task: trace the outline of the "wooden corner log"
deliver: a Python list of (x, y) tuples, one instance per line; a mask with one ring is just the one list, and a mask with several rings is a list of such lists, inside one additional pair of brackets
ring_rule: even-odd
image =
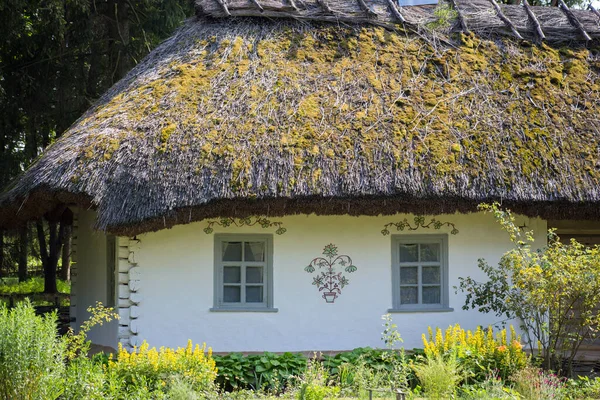
[(261, 13), (264, 12), (264, 9), (258, 1), (259, 0), (251, 0), (252, 3), (258, 8)]
[(359, 5), (362, 10), (368, 15), (366, 16), (376, 17), (378, 16), (376, 12), (375, 12), (368, 6), (364, 0), (358, 0)]
[(225, 0), (215, 0), (221, 7), (227, 16), (231, 16), (230, 10), (229, 12), (226, 2), (225, 4)]
[(535, 28), (538, 37), (542, 40), (546, 39), (546, 37), (542, 30), (539, 20), (538, 20), (530, 6), (527, 0), (523, 0), (522, 2), (525, 9), (531, 21)]
[(505, 16), (497, 2), (494, 0), (489, 0), (495, 9), (498, 17), (503, 21), (506, 26), (510, 28), (511, 31), (517, 38), (522, 40), (523, 38), (516, 28), (512, 21)]
[(458, 6), (455, 0), (449, 0), (450, 3), (455, 10), (457, 14), (457, 18), (460, 26), (461, 31), (468, 32), (469, 32), (469, 30), (463, 15)]
[(565, 14), (570, 23), (577, 29), (578, 29), (587, 42), (592, 40), (581, 23), (568, 7), (563, 0), (559, 0), (559, 7)]
[(394, 18), (400, 22), (404, 24), (406, 21), (405, 19), (400, 12), (395, 3), (394, 0), (387, 0), (387, 3)]

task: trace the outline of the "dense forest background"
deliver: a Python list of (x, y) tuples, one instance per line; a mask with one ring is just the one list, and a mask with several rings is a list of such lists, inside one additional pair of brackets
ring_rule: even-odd
[[(0, 0), (0, 188), (4, 188), (20, 173), (27, 168), (46, 147), (52, 143), (110, 87), (121, 78), (160, 42), (168, 37), (185, 19), (193, 14), (193, 0)], [(46, 272), (45, 291), (51, 293), (57, 290), (55, 278), (58, 266), (63, 279), (69, 279), (70, 217), (68, 210), (61, 212), (23, 227), (17, 232), (0, 232), (0, 276), (18, 276), (21, 281), (31, 274)]]
[[(45, 148), (51, 144), (111, 86), (121, 78), (160, 42), (168, 37), (194, 11), (193, 0), (0, 0), (0, 189), (5, 189), (16, 176), (28, 167)], [(69, 279), (71, 224), (72, 215), (68, 209), (63, 209), (10, 233), (0, 231), (0, 277), (18, 277), (20, 282), (33, 274), (45, 276), (44, 289), (45, 293), (55, 293), (57, 271), (63, 280)], [(529, 0), (534, 5), (558, 6), (558, 0)], [(564, 0), (570, 6), (583, 7), (588, 5), (587, 0)], [(521, 0), (504, 0), (505, 3), (516, 3)]]

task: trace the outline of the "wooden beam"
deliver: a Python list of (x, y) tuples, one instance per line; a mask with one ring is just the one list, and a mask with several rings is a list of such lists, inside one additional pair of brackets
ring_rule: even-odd
[(571, 24), (572, 25), (579, 30), (582, 35), (586, 40), (586, 41), (590, 41), (592, 40), (581, 23), (568, 7), (564, 2), (563, 0), (559, 0), (559, 8), (564, 12), (567, 17), (567, 18)]
[(463, 15), (462, 14), (455, 0), (449, 0), (451, 4), (456, 11), (458, 20), (461, 30), (465, 32), (469, 32), (469, 30)]
[(370, 16), (377, 17), (377, 13), (372, 10), (366, 3), (364, 0), (358, 0), (359, 5), (362, 10), (365, 11), (368, 16)]
[(261, 13), (264, 12), (264, 9), (258, 1), (259, 0), (251, 0), (252, 3), (259, 9)]
[(225, 4), (225, 0), (215, 0), (221, 7), (227, 16), (231, 16), (231, 14), (228, 8), (226, 2)]
[(546, 37), (542, 30), (541, 26), (538, 20), (530, 6), (527, 0), (523, 0), (523, 6), (525, 9), (529, 17), (535, 28), (538, 37), (543, 41)]
[(326, 13), (330, 14), (334, 14), (333, 10), (331, 9), (326, 1), (327, 0), (317, 0), (317, 2)]
[(600, 21), (600, 13), (591, 3), (588, 5), (588, 9), (592, 11), (599, 19)]
[(394, 0), (387, 0), (388, 5), (391, 11), (391, 12), (395, 19), (404, 24), (406, 22), (405, 19), (400, 12), (395, 3)]
[(503, 21), (506, 26), (510, 28), (513, 34), (514, 35), (519, 39), (523, 39), (523, 38), (518, 31), (512, 22), (505, 16), (497, 2), (494, 0), (489, 0), (494, 7), (499, 18)]

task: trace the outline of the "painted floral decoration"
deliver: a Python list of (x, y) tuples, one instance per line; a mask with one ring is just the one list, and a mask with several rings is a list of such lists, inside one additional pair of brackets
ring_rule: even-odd
[(247, 217), (245, 218), (240, 218), (237, 220), (233, 218), (223, 218), (216, 220), (211, 220), (207, 222), (207, 227), (203, 230), (206, 234), (210, 234), (214, 232), (213, 226), (216, 225), (226, 228), (232, 225), (239, 227), (244, 226), (253, 226), (258, 225), (265, 229), (273, 227), (278, 229), (274, 232), (278, 235), (282, 235), (288, 230), (282, 226), (284, 224), (281, 222), (274, 222), (264, 217)]
[(409, 222), (406, 218), (399, 222), (393, 222), (386, 224), (381, 232), (384, 236), (390, 234), (390, 228), (395, 227), (397, 231), (403, 231), (405, 230), (414, 231), (420, 228), (425, 228), (425, 229), (433, 227), (436, 230), (438, 230), (445, 226), (452, 228), (450, 232), (453, 236), (459, 233), (459, 232), (455, 225), (450, 222), (442, 222), (434, 218), (432, 218), (426, 225), (424, 216), (414, 216), (414, 223)]
[[(312, 284), (318, 287), (319, 292), (323, 292), (322, 297), (328, 303), (334, 303), (335, 299), (341, 294), (341, 289), (349, 284), (349, 279), (343, 273), (352, 273), (356, 271), (357, 267), (353, 265), (352, 259), (346, 255), (338, 255), (338, 248), (333, 243), (325, 246), (322, 253), (324, 257), (318, 257), (312, 260), (308, 266), (303, 269), (308, 273), (313, 273), (319, 268), (318, 276), (313, 277)], [(338, 272), (338, 268), (343, 270)]]

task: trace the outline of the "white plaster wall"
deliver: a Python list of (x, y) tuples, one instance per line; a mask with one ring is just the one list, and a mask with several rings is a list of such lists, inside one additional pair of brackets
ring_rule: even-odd
[[(413, 217), (408, 215), (374, 217), (326, 216), (305, 215), (271, 219), (283, 222), (288, 231), (279, 237), (273, 230), (259, 227), (215, 227), (215, 233), (273, 233), (274, 255), (274, 307), (278, 308), (278, 313), (234, 312), (210, 312), (213, 306), (214, 236), (203, 232), (206, 222), (177, 226), (172, 229), (140, 235), (140, 248), (135, 254), (141, 273), (139, 316), (137, 320), (140, 339), (146, 339), (151, 346), (183, 346), (189, 338), (196, 342), (205, 342), (217, 352), (234, 351), (272, 351), (347, 350), (362, 346), (383, 347), (381, 339), (381, 317), (392, 305), (391, 268), (391, 237), (382, 235), (381, 230), (386, 223)], [(500, 229), (491, 216), (478, 213), (437, 216), (439, 220), (453, 222), (460, 231), (459, 235), (448, 235), (449, 257), (449, 298), (453, 312), (435, 313), (397, 313), (392, 315), (407, 348), (422, 347), (421, 336), (429, 325), (444, 327), (458, 322), (465, 328), (473, 329), (478, 325), (489, 325), (498, 320), (495, 316), (463, 311), (464, 295), (453, 293), (459, 276), (483, 277), (477, 267), (477, 260), (482, 257), (495, 264), (504, 252), (511, 247), (507, 234)], [(337, 244), (340, 254), (350, 255), (359, 270), (349, 275), (350, 283), (333, 304), (326, 304), (312, 281), (313, 275), (305, 272), (304, 267), (330, 243)], [(525, 223), (536, 232), (537, 244), (545, 244), (546, 221), (517, 217), (518, 225)], [(410, 234), (449, 233), (448, 229), (421, 229)]]
[[(79, 327), (89, 316), (87, 309), (90, 305), (95, 305), (97, 301), (101, 301), (104, 305), (108, 304), (107, 299), (108, 295), (107, 284), (107, 242), (105, 233), (93, 230), (96, 216), (95, 212), (87, 210), (80, 210), (78, 214), (79, 224), (77, 240), (77, 277), (75, 290), (77, 298), (76, 321), (75, 325)], [(95, 344), (117, 348), (117, 321), (92, 328), (88, 335), (89, 339)]]

